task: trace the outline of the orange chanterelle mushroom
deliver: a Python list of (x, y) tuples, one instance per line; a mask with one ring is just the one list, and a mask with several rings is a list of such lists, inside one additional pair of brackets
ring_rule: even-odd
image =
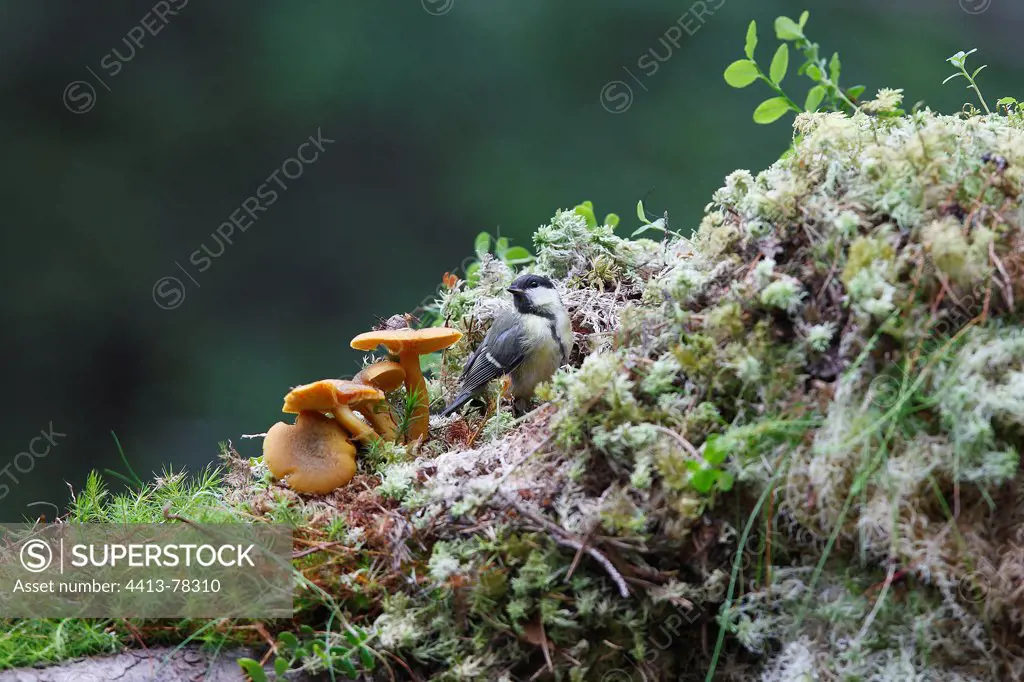
[(370, 351), (382, 344), (390, 353), (398, 358), (398, 362), (405, 373), (405, 385), (409, 395), (414, 396), (416, 402), (412, 420), (409, 427), (408, 440), (414, 441), (426, 435), (428, 429), (429, 413), (429, 399), (427, 393), (427, 386), (422, 374), (419, 357), (447, 348), (459, 340), (463, 334), (457, 330), (445, 327), (417, 329), (382, 330), (363, 333), (351, 340), (351, 347), (358, 350)]
[(384, 399), (384, 394), (372, 386), (345, 380), (326, 379), (296, 387), (286, 395), (282, 411), (286, 413), (298, 413), (302, 411), (330, 412), (341, 426), (356, 440), (369, 443), (379, 440), (380, 436), (364, 421), (357, 416), (351, 409), (371, 404), (376, 404)]
[(279, 422), (273, 425), (266, 435), (263, 446), (264, 460), (275, 477), (287, 480), (288, 487), (303, 493), (324, 494), (348, 483), (356, 472), (356, 449), (349, 441), (346, 433), (335, 420), (316, 412), (304, 411), (299, 413), (294, 425)]
[[(294, 425), (278, 422), (268, 432), (264, 441), (264, 460), (275, 477), (287, 480), (288, 486), (303, 493), (325, 493), (350, 482), (356, 471), (356, 447), (349, 441), (350, 436), (366, 443), (379, 437), (369, 426), (352, 412), (351, 408), (383, 400), (384, 394), (374, 387), (343, 380), (323, 380), (295, 388), (285, 396), (283, 412), (299, 414)], [(329, 412), (334, 415), (333, 419), (324, 415)]]

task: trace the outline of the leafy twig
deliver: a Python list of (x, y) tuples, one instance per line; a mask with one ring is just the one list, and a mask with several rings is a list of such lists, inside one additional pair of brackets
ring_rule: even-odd
[[(761, 124), (772, 123), (788, 112), (796, 113), (817, 111), (823, 101), (827, 101), (829, 109), (836, 111), (854, 111), (858, 108), (854, 101), (864, 90), (864, 86), (855, 86), (845, 90), (839, 85), (841, 63), (837, 52), (827, 61), (819, 55), (819, 45), (810, 41), (803, 32), (810, 13), (804, 10), (797, 22), (785, 16), (777, 17), (774, 23), (775, 32), (778, 39), (784, 41), (775, 51), (767, 73), (757, 63), (754, 54), (758, 42), (756, 22), (752, 20), (748, 27), (744, 49), (746, 58), (731, 63), (724, 72), (725, 82), (736, 88), (744, 88), (759, 80), (765, 83), (776, 95), (760, 103), (753, 113), (754, 121)], [(798, 105), (782, 88), (781, 84), (788, 71), (790, 55), (789, 42), (803, 54), (805, 61), (797, 70), (798, 75), (806, 76), (815, 83), (807, 93), (803, 106)]]
[(986, 114), (992, 114), (976, 82), (976, 76), (988, 65), (983, 65), (974, 70), (973, 73), (968, 73), (966, 66), (966, 61), (967, 57), (977, 51), (977, 47), (967, 52), (960, 51), (945, 60), (959, 70), (946, 78), (943, 82), (944, 84), (958, 77), (963, 77), (967, 79), (969, 83), (966, 89), (973, 89), (975, 92)]

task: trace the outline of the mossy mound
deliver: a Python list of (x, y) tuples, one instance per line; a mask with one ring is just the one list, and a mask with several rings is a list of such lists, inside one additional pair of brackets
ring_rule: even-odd
[[(505, 416), (493, 417), (476, 449), (458, 447), (469, 431), (457, 417), (432, 423), (442, 453), (384, 468), (385, 487), (411, 525), (394, 539), (426, 564), (428, 590), (389, 596), (377, 624), (381, 645), (450, 679), (526, 679), (536, 674), (574, 680), (703, 678), (713, 660), (721, 679), (1010, 679), (1024, 675), (1021, 524), (1024, 509), (1018, 453), (1024, 426), (1024, 331), (1019, 327), (1024, 291), (1020, 193), (1024, 161), (1024, 131), (1004, 117), (946, 117), (924, 112), (902, 117), (800, 115), (793, 150), (762, 174), (731, 173), (691, 239), (624, 240), (579, 212), (562, 212), (537, 232), (538, 272), (559, 278), (577, 332), (578, 366), (559, 373), (540, 397), (551, 402), (508, 432)], [(513, 272), (490, 260), (473, 288), (458, 288), (442, 297), (440, 315), (466, 332), (470, 342), (449, 353), (435, 392), (450, 396), (461, 361), (485, 329)]]
[[(536, 271), (554, 277), (573, 319), (576, 342), (571, 364), (540, 391), (537, 409), (516, 421), (504, 405), (492, 417), (476, 413), (431, 420), (432, 440), (418, 450), (384, 445), (363, 456), (353, 484), (324, 497), (302, 497), (271, 480), (263, 465), (235, 459), (212, 505), (252, 519), (296, 522), (303, 551), (295, 561), (306, 582), (294, 622), (273, 624), (275, 632), (303, 627), (328, 646), (298, 661), (308, 670), (360, 671), (375, 679), (497, 680), (965, 680), (1024, 679), (1024, 484), (1018, 454), (1024, 439), (1024, 238), (1021, 201), (1024, 134), (1020, 122), (1002, 117), (944, 117), (926, 111), (906, 116), (799, 115), (793, 149), (764, 173), (731, 173), (689, 241), (667, 231), (663, 241), (621, 239), (587, 207), (560, 212), (536, 233)], [(472, 281), (443, 290), (435, 312), (466, 335), (436, 366), (429, 390), (437, 404), (453, 394), (460, 366), (502, 306), (513, 271), (499, 260), (484, 258)], [(899, 99), (891, 90), (861, 111), (875, 113)]]

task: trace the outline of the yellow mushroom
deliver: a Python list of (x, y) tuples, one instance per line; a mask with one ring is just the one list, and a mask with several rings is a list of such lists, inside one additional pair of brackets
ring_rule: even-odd
[(295, 424), (275, 423), (268, 432), (263, 443), (264, 460), (275, 477), (286, 480), (287, 485), (294, 490), (305, 493), (324, 494), (348, 483), (356, 472), (356, 449), (349, 441), (345, 432), (337, 422), (317, 412), (303, 411), (298, 414)]
[[(353, 380), (358, 383), (372, 386), (386, 393), (393, 391), (403, 384), (405, 377), (405, 372), (398, 363), (389, 361), (381, 361), (366, 367), (355, 376)], [(396, 440), (397, 428), (395, 419), (389, 404), (385, 400), (374, 404), (367, 402), (356, 405), (355, 409), (361, 413), (373, 426), (376, 431), (386, 440), (392, 442)]]
[(381, 437), (353, 412), (352, 408), (360, 405), (376, 403), (384, 399), (384, 394), (374, 387), (345, 380), (327, 379), (296, 387), (286, 395), (282, 411), (286, 413), (298, 413), (303, 411), (328, 412), (332, 413), (339, 424), (347, 430), (355, 440), (367, 443), (377, 441)]
[(429, 422), (429, 402), (426, 383), (422, 374), (419, 357), (449, 347), (461, 338), (462, 333), (457, 330), (445, 327), (434, 327), (422, 329), (404, 329), (371, 331), (356, 336), (351, 342), (351, 347), (358, 350), (370, 351), (382, 344), (390, 353), (398, 357), (398, 361), (405, 373), (405, 385), (409, 395), (416, 396), (416, 403), (409, 428), (408, 439), (413, 442), (427, 434)]

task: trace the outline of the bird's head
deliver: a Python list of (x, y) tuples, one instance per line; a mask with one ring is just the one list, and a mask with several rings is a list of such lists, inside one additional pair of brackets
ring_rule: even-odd
[(551, 280), (543, 276), (532, 274), (527, 274), (514, 279), (508, 290), (512, 295), (517, 310), (522, 314), (533, 313), (538, 311), (553, 312), (562, 306), (560, 299)]

